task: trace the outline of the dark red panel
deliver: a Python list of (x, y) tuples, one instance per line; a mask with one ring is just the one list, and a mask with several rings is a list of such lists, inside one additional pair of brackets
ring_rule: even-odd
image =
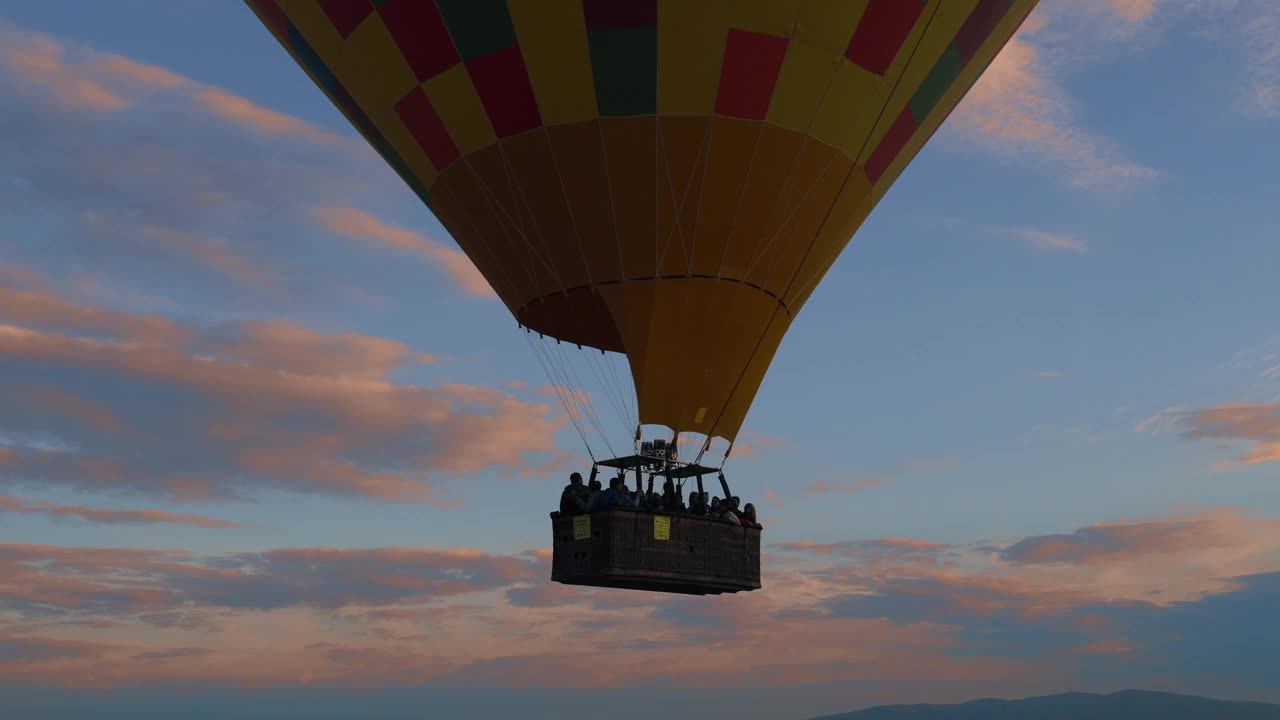
[(917, 125), (909, 107), (905, 107), (901, 112), (877, 147), (868, 159), (864, 168), (868, 178), (872, 184), (876, 183), (909, 140), (917, 129)]
[(878, 75), (885, 74), (924, 8), (922, 0), (870, 0), (846, 51), (846, 57), (856, 64)]
[(430, 160), (439, 170), (443, 170), (460, 156), (460, 152), (423, 89), (418, 86), (397, 104), (395, 109)]
[(716, 105), (716, 113), (726, 116), (749, 119), (763, 119), (766, 115), (776, 82), (788, 49), (789, 38), (731, 28), (728, 35)]
[(542, 123), (534, 92), (518, 45), (513, 45), (494, 52), (473, 58), (466, 63), (469, 74), (498, 137), (502, 138), (539, 127)]
[(406, 60), (420, 82), (435, 76), (459, 63), (461, 59), (445, 23), (434, 1), (430, 0), (385, 0), (378, 9), (379, 14)]
[(320, 6), (343, 38), (348, 37), (374, 10), (372, 0), (318, 0)]
[(249, 4), (259, 15), (269, 30), (284, 43), (288, 38), (289, 19), (280, 7), (277, 0), (248, 0)]
[(639, 28), (652, 28), (657, 26), (657, 0), (583, 0), (584, 17), (587, 30)]
[(1010, 0), (980, 0), (955, 37), (954, 41), (963, 63), (967, 63), (1007, 13), (1011, 6)]

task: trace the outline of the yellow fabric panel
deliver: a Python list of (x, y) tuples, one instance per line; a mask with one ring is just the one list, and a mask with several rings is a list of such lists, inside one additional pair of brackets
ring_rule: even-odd
[(432, 211), (455, 239), (463, 251), (486, 278), (511, 312), (515, 313), (525, 301), (514, 280), (514, 273), (489, 245), (479, 224), (472, 220), (471, 211), (463, 201), (461, 195), (452, 190), (451, 176), (458, 174), (461, 166), (455, 165), (432, 188)]
[(532, 214), (532, 219), (544, 244), (551, 264), (555, 267), (561, 282), (568, 289), (588, 284), (588, 275), (577, 228), (574, 222), (570, 201), (556, 171), (549, 138), (545, 129), (513, 136), (501, 141), (512, 175)]
[(718, 273), (726, 241), (739, 205), (758, 139), (764, 123), (734, 118), (714, 117), (710, 133), (707, 164), (701, 190), (691, 255), (692, 271), (693, 275), (714, 275)]
[[(618, 284), (596, 286), (592, 290), (604, 303), (623, 346), (631, 370), (637, 398), (645, 398), (645, 386), (653, 382), (646, 370), (651, 349), (656, 352), (657, 348), (651, 348), (651, 327), (656, 321), (654, 316), (655, 294), (660, 285), (667, 285), (679, 281), (657, 280), (644, 280)], [(678, 316), (668, 320), (668, 324), (680, 324), (684, 319)], [(673, 354), (684, 354), (668, 348), (666, 352)]]
[(726, 405), (723, 416), (713, 429), (715, 435), (733, 439), (739, 432), (747, 414), (772, 361), (790, 325), (792, 317), (779, 307), (771, 318), (767, 327), (751, 355), (750, 359)]
[[(868, 141), (857, 157), (858, 165), (864, 165), (904, 108), (918, 90), (943, 53), (950, 45), (956, 34), (977, 4), (978, 0), (955, 0), (951, 2), (932, 3), (919, 20), (889, 72), (889, 77), (897, 77), (897, 87), (884, 103), (886, 110), (872, 131)], [(927, 25), (928, 31), (921, 36), (921, 30)], [(916, 46), (914, 54), (910, 50)]]
[(838, 68), (811, 128), (810, 134), (819, 141), (838, 148), (856, 140), (855, 147), (859, 145), (872, 128), (880, 112), (889, 87), (884, 79), (848, 61), (842, 61)]
[(800, 8), (808, 0), (737, 0), (732, 7), (731, 27), (758, 33), (788, 37), (793, 34)]
[(803, 153), (804, 136), (765, 124), (755, 148), (749, 172), (725, 250), (719, 273), (722, 277), (744, 279), (748, 265), (768, 241), (770, 220), (776, 215), (788, 213), (792, 208), (781, 208), (782, 192), (790, 171)]
[(853, 167), (851, 161), (841, 153), (833, 153), (831, 160), (810, 193), (804, 199), (779, 237), (780, 248), (773, 266), (765, 269), (763, 288), (781, 298), (793, 281), (795, 273), (817, 239), (827, 215)]
[(423, 83), (423, 87), (446, 128), (462, 154), (467, 155), (479, 149), (493, 144), (497, 138), (486, 111), (464, 64), (459, 64)]
[(550, 263), (545, 243), (530, 214), (528, 203), (514, 177), (502, 146), (496, 144), (465, 157), (462, 163), (473, 171), (486, 197), (493, 206), (495, 217), (503, 229), (510, 250), (518, 259), (521, 266), (527, 269), (532, 282), (532, 297), (541, 297), (567, 289), (560, 283), (555, 267)]
[(729, 26), (730, 11), (734, 0), (698, 0), (694, 3), (687, 0), (659, 0), (658, 17), (659, 34), (675, 27), (707, 27), (725, 29)]
[(280, 0), (279, 5), (326, 66), (333, 68), (340, 59), (344, 43), (343, 39), (318, 3), (311, 0)]
[(769, 123), (801, 133), (808, 132), (837, 69), (841, 64), (841, 56), (794, 40), (789, 47), (777, 81), (766, 119)]
[(797, 20), (796, 35), (797, 40), (838, 57), (843, 57), (860, 20), (868, 4), (868, 0), (810, 0), (801, 10)]
[[(641, 423), (666, 425), (677, 430), (706, 433), (719, 418), (719, 429), (734, 426), (734, 418), (721, 417), (755, 347), (767, 329), (777, 302), (743, 283), (700, 278), (683, 278), (609, 285), (599, 288), (617, 323), (635, 378)], [(717, 434), (732, 438), (732, 434), (717, 430)]]
[(619, 242), (624, 278), (642, 278), (655, 276), (659, 250), (656, 243), (657, 139), (657, 121), (654, 116), (602, 118), (600, 122), (609, 177), (608, 185), (611, 192), (615, 226)]
[(1036, 5), (1037, 0), (1016, 0), (1011, 9), (994, 30), (932, 110), (903, 149), (882, 175), (875, 187), (875, 200), (878, 201), (957, 105), (974, 82), (1017, 30), (1027, 15)]
[(544, 124), (553, 125), (590, 119), (597, 116), (597, 110), (589, 49), (581, 0), (508, 0), (508, 6)]
[(374, 12), (348, 37), (339, 62), (332, 67), (335, 76), (368, 115), (372, 115), (375, 110), (392, 108), (417, 85), (417, 79), (379, 15)]
[(797, 216), (808, 197), (817, 192), (826, 172), (836, 160), (839, 151), (808, 138), (802, 145), (798, 157), (787, 172), (784, 184), (776, 203), (776, 211), (772, 213), (766, 225), (766, 238), (763, 246), (757, 249), (749, 262), (746, 275), (747, 281), (763, 287), (773, 268), (782, 263), (788, 254), (795, 252), (791, 235), (794, 231)]
[(660, 27), (658, 34), (657, 102), (659, 114), (710, 114), (714, 111), (728, 29), (721, 27), (692, 26)]
[(795, 274), (795, 278), (783, 299), (788, 308), (794, 313), (798, 311), (798, 295), (819, 281), (830, 265), (848, 243), (856, 227), (861, 224), (872, 208), (871, 186), (863, 170), (855, 166), (821, 228), (811, 249)]
[(591, 281), (598, 282), (621, 279), (620, 258), (598, 120), (546, 128), (553, 150), (555, 165), (567, 191)]
[(710, 138), (711, 117), (678, 117), (659, 117), (660, 129), (659, 135), (660, 149), (658, 221), (659, 235), (659, 272), (661, 276), (684, 275), (691, 272), (690, 251), (692, 247)]

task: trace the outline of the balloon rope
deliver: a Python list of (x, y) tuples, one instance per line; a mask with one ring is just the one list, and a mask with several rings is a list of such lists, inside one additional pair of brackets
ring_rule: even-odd
[(528, 337), (526, 332), (526, 339), (533, 353), (547, 376), (550, 387), (557, 395), (569, 418), (579, 435), (594, 464), (595, 459), (585, 432), (575, 410), (575, 406), (572, 406), (565, 394), (565, 389), (557, 380), (548, 364), (549, 358), (545, 359), (540, 351), (543, 350), (536, 341)]

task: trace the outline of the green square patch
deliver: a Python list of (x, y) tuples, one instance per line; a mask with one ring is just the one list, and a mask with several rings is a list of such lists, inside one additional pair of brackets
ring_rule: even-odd
[(630, 116), (655, 114), (656, 109), (657, 45), (657, 28), (596, 29), (588, 34), (598, 109), (601, 116)]
[(435, 0), (462, 59), (467, 60), (516, 44), (517, 36), (505, 0)]
[(909, 104), (912, 115), (918, 125), (923, 124), (928, 115), (955, 81), (964, 67), (957, 45), (952, 43), (935, 64), (911, 99)]

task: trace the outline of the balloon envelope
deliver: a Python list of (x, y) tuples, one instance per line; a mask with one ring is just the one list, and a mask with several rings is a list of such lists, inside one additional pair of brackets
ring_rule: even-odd
[(869, 212), (1036, 5), (1034, 0), (246, 0), (261, 20), (334, 103), (433, 211), (522, 325), (557, 339), (627, 355), (635, 383), (641, 422), (728, 438), (735, 437), (788, 325)]

